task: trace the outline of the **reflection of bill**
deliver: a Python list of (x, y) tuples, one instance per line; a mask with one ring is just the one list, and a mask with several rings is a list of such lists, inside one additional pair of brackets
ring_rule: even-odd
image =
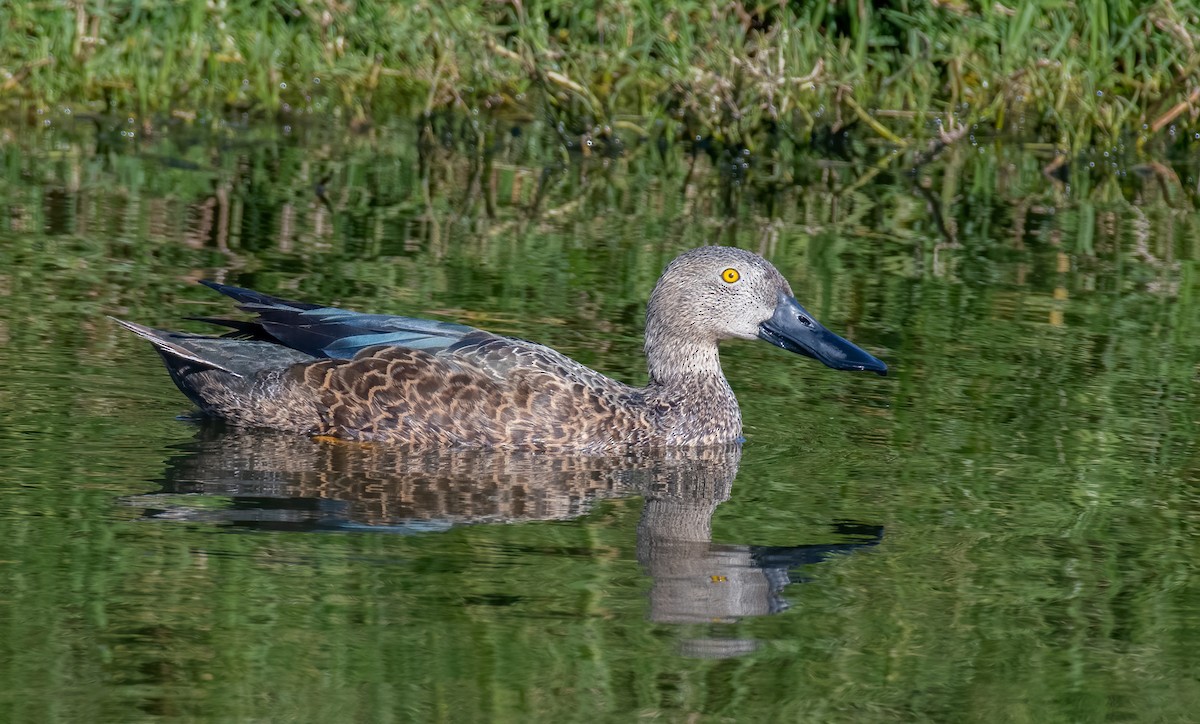
[[(746, 617), (777, 613), (787, 608), (782, 592), (796, 568), (881, 542), (883, 528), (852, 523), (836, 523), (833, 531), (841, 543), (772, 547), (712, 543), (711, 518), (717, 507), (728, 498), (741, 458), (741, 446), (643, 451), (622, 456), (594, 456), (487, 450), (409, 451), (398, 447), (319, 440), (285, 433), (225, 428), (219, 423), (202, 423), (197, 438), (169, 462), (161, 492), (129, 498), (125, 503), (145, 508), (148, 517), (275, 529), (306, 530), (369, 530), (398, 533), (433, 532), (464, 524), (568, 519), (585, 514), (596, 499), (640, 495), (645, 499), (637, 533), (637, 559), (651, 579), (649, 619), (672, 624), (724, 624)], [(753, 641), (720, 638), (717, 630), (712, 637), (686, 641), (683, 652), (704, 657), (738, 655), (756, 647)], [(228, 499), (226, 506), (196, 505), (195, 493)]]
[[(834, 534), (848, 542), (775, 547), (712, 543), (709, 522), (719, 500), (708, 504), (699, 500), (647, 499), (640, 524), (637, 544), (639, 560), (652, 579), (649, 618), (655, 622), (682, 624), (731, 624), (744, 617), (776, 614), (789, 608), (783, 596), (784, 587), (797, 581), (792, 572), (801, 566), (818, 563), (834, 555), (850, 553), (859, 548), (877, 545), (883, 538), (883, 527), (846, 522), (834, 524)], [(722, 637), (720, 628), (709, 631), (709, 637), (684, 640), (681, 651), (686, 655), (713, 659), (740, 655), (758, 648), (754, 640)]]
[(656, 621), (676, 623), (732, 623), (740, 617), (773, 614), (787, 609), (788, 605), (782, 594), (783, 587), (793, 582), (792, 571), (802, 566), (819, 563), (834, 555), (850, 553), (859, 548), (877, 545), (882, 539), (883, 527), (844, 522), (833, 525), (836, 537), (852, 540), (840, 543), (774, 547), (711, 543), (711, 539), (677, 540), (661, 537), (665, 533), (672, 535), (680, 530), (674, 519), (647, 520), (660, 514), (654, 501), (647, 501), (638, 535), (639, 560), (653, 579), (651, 618)]
[[(863, 547), (877, 545), (882, 539), (883, 527), (844, 522), (833, 525), (835, 534), (847, 542), (828, 544), (773, 547), (712, 543), (711, 518), (718, 505), (728, 498), (729, 486), (691, 484), (704, 476), (676, 480), (675, 486), (657, 486), (647, 493), (637, 536), (638, 560), (652, 579), (649, 618), (656, 622), (678, 624), (731, 624), (744, 617), (776, 614), (788, 608), (782, 589), (792, 582), (793, 569)], [(684, 655), (708, 658), (721, 658), (742, 655), (758, 647), (754, 640), (724, 637), (721, 628), (710, 629), (705, 637), (685, 640), (680, 646)]]

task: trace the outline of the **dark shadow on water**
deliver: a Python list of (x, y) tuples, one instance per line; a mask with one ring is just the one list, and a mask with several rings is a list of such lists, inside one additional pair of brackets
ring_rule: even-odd
[(718, 505), (728, 500), (742, 454), (741, 446), (632, 453), (619, 456), (592, 456), (485, 450), (414, 451), (393, 447), (340, 442), (266, 431), (238, 430), (207, 422), (200, 424), (196, 440), (181, 447), (180, 454), (169, 460), (161, 491), (124, 499), (126, 505), (143, 508), (148, 520), (196, 522), (264, 530), (315, 531), (373, 531), (400, 534), (431, 534), (461, 525), (566, 520), (584, 515), (597, 500), (638, 495), (645, 500), (637, 530), (636, 558), (652, 581), (648, 619), (663, 624), (709, 624), (708, 636), (683, 642), (683, 654), (708, 658), (738, 656), (758, 648), (754, 640), (721, 638), (721, 624), (732, 624), (742, 618), (780, 613), (788, 608), (782, 589), (805, 579), (796, 575), (799, 568), (882, 542), (883, 527), (841, 520), (832, 525), (838, 543), (777, 546), (713, 543), (711, 522)]

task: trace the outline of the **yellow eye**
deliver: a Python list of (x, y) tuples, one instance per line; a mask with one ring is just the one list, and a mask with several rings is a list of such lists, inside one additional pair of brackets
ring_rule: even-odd
[(735, 268), (727, 268), (722, 272), (721, 277), (724, 281), (731, 284), (738, 281), (740, 278), (740, 274)]

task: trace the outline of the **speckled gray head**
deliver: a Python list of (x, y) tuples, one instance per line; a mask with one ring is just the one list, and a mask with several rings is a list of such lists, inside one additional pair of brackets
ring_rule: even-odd
[(872, 371), (884, 376), (888, 370), (885, 364), (857, 346), (824, 328), (797, 301), (788, 282), (771, 263), (754, 253), (735, 248), (711, 246), (699, 248), (680, 255), (667, 266), (653, 291), (647, 310), (647, 352), (651, 346), (709, 344), (728, 338), (762, 339), (783, 349), (813, 358), (834, 369)]

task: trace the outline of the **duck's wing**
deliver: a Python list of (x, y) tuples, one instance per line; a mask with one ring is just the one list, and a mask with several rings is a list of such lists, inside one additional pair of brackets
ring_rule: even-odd
[[(233, 328), (235, 336), (244, 339), (274, 342), (315, 357), (339, 360), (369, 359), (387, 348), (397, 347), (422, 351), (433, 357), (426, 364), (450, 363), (459, 371), (462, 365), (496, 382), (508, 381), (519, 375), (542, 373), (581, 383), (588, 387), (609, 390), (616, 382), (549, 347), (524, 340), (497, 335), (465, 325), (410, 317), (362, 313), (338, 308), (282, 299), (251, 290), (204, 280), (205, 285), (237, 301), (240, 309), (257, 315), (252, 321), (205, 318), (201, 320)], [(355, 375), (356, 367), (345, 368), (345, 374)], [(439, 370), (438, 374), (450, 374), (447, 370)]]
[(577, 384), (589, 390), (609, 395), (633, 394), (633, 389), (602, 374), (549, 347), (517, 338), (505, 337), (482, 331), (475, 331), (437, 353), (438, 357), (466, 363), (493, 381), (500, 382), (532, 378), (541, 375), (572, 388)]
[(235, 330), (232, 334), (241, 338), (274, 342), (316, 357), (350, 359), (364, 349), (382, 345), (403, 347), (437, 354), (478, 330), (465, 325), (409, 317), (364, 313), (279, 298), (251, 290), (209, 281), (201, 281), (207, 286), (237, 301), (240, 309), (256, 315), (253, 321), (230, 320), (219, 318), (200, 318), (205, 321), (229, 327)]

